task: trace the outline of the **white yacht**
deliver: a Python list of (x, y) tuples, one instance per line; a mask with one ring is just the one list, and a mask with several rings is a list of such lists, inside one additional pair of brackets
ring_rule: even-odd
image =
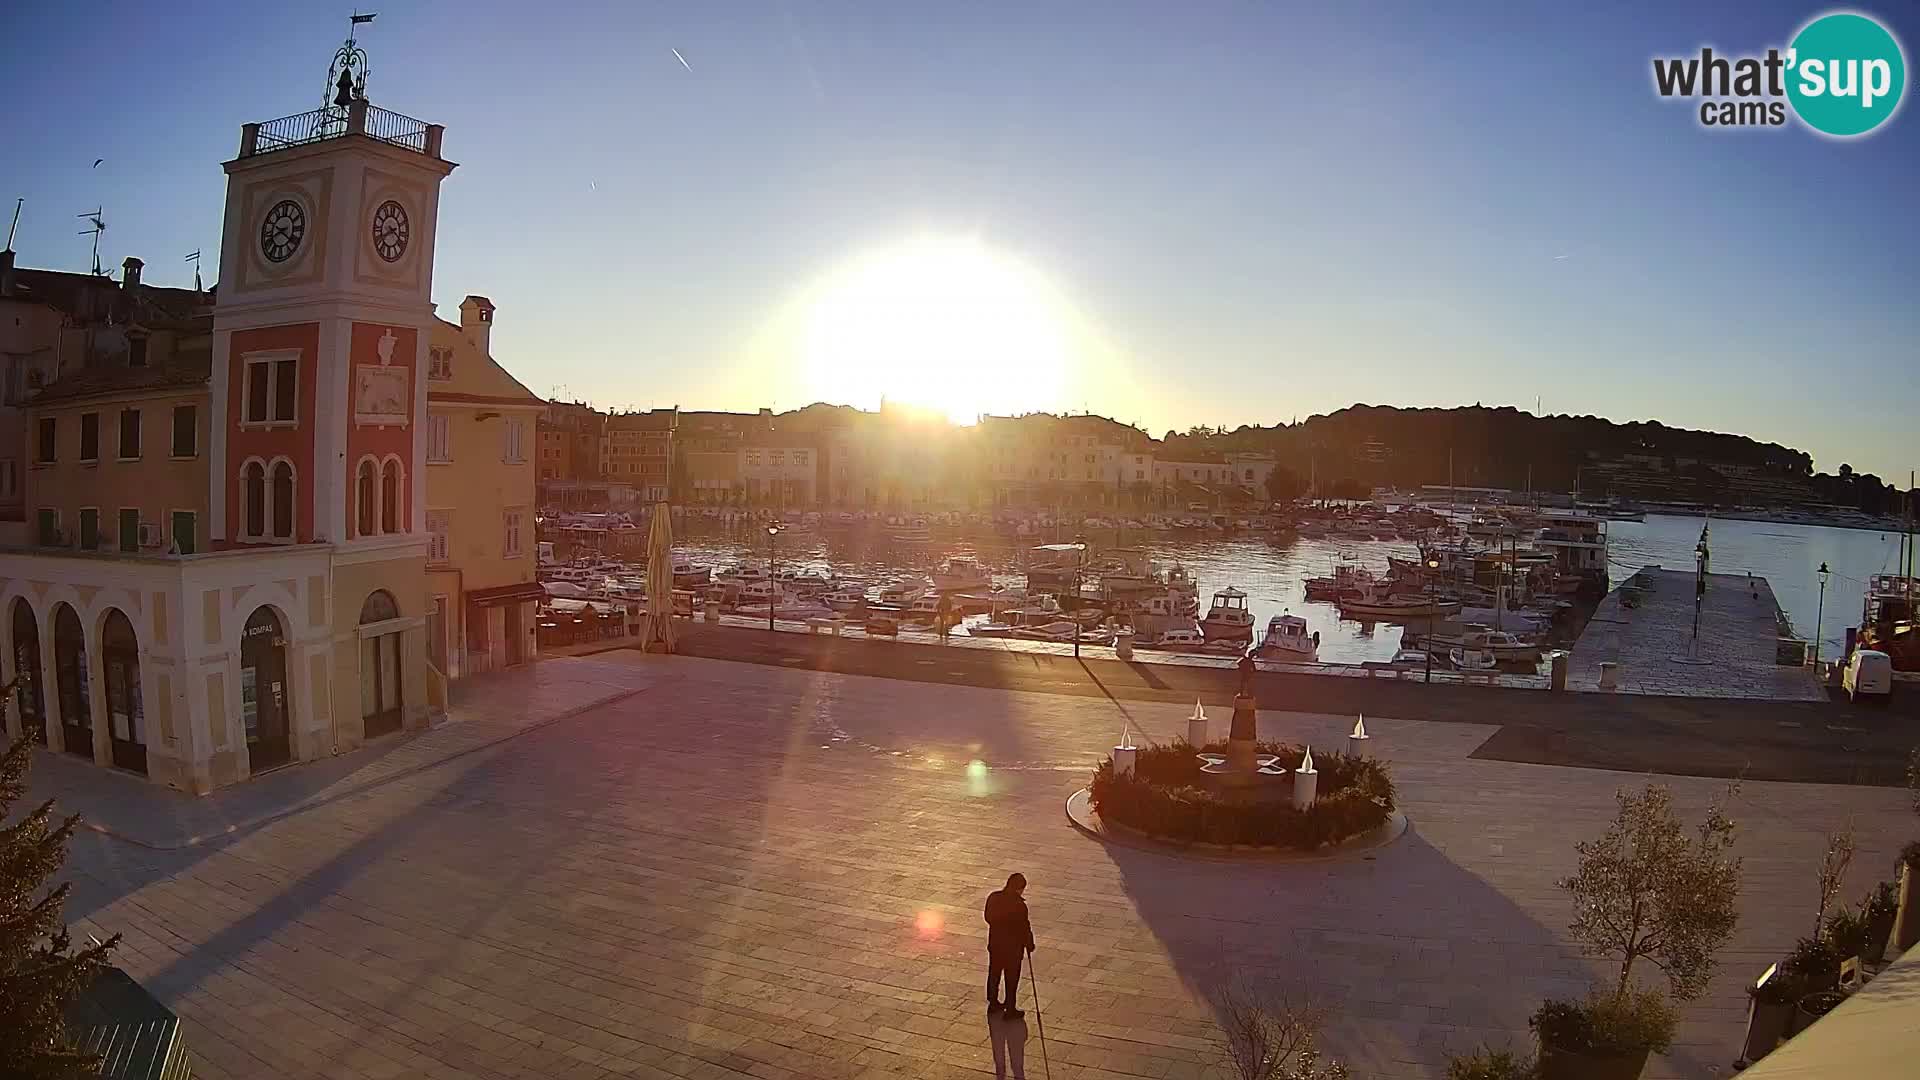
[(1201, 628), (1207, 640), (1251, 640), (1253, 633), (1253, 616), (1247, 607), (1247, 594), (1231, 586), (1214, 594), (1211, 606), (1205, 618), (1201, 620)]
[(824, 600), (835, 611), (846, 611), (865, 606), (867, 599), (865, 586), (856, 584), (842, 584), (827, 594)]
[(902, 608), (909, 606), (929, 591), (927, 583), (924, 579), (904, 579), (881, 588), (878, 599), (880, 604)]
[(1307, 620), (1287, 613), (1271, 617), (1256, 653), (1262, 659), (1310, 662), (1317, 660), (1319, 633), (1309, 633)]

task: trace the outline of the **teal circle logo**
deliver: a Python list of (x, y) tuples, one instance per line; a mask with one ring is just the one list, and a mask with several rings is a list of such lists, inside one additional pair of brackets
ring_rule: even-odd
[(1892, 34), (1874, 19), (1853, 12), (1827, 14), (1812, 21), (1795, 36), (1788, 51), (1788, 97), (1797, 115), (1812, 128), (1832, 137), (1852, 137), (1870, 132), (1888, 120), (1899, 107), (1905, 90), (1905, 67), (1902, 49)]

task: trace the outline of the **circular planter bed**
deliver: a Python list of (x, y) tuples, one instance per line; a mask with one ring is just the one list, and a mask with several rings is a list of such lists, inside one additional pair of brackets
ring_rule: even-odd
[[(1132, 776), (1116, 775), (1110, 758), (1095, 771), (1089, 790), (1091, 806), (1104, 823), (1159, 841), (1217, 850), (1314, 851), (1337, 845), (1383, 827), (1395, 816), (1395, 792), (1386, 766), (1375, 759), (1330, 751), (1316, 752), (1317, 798), (1305, 811), (1294, 808), (1285, 798), (1259, 797), (1245, 789), (1224, 789), (1210, 784), (1197, 753), (1225, 753), (1225, 743), (1218, 742), (1198, 750), (1183, 743), (1138, 749)], [(1300, 761), (1304, 748), (1280, 743), (1260, 743), (1257, 751), (1291, 764)], [(1278, 778), (1266, 789), (1268, 794), (1290, 792), (1289, 782)]]

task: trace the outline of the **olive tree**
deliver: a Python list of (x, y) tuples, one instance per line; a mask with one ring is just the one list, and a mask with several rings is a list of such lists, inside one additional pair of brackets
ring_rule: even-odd
[(1608, 957), (1619, 963), (1616, 993), (1629, 989), (1635, 964), (1644, 958), (1664, 972), (1675, 1000), (1691, 1000), (1705, 990), (1715, 964), (1715, 954), (1735, 930), (1741, 861), (1730, 853), (1735, 826), (1724, 810), (1725, 797), (1711, 805), (1691, 836), (1675, 815), (1668, 787), (1650, 784), (1642, 792), (1617, 791), (1617, 813), (1600, 838), (1579, 843), (1577, 871), (1557, 884), (1571, 893), (1575, 912), (1569, 929), (1587, 955)]

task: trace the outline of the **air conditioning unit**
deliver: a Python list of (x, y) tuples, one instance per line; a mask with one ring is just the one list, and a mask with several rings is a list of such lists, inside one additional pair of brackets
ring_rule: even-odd
[(143, 522), (138, 525), (138, 544), (141, 549), (157, 549), (162, 545), (163, 541), (162, 529), (158, 523)]

